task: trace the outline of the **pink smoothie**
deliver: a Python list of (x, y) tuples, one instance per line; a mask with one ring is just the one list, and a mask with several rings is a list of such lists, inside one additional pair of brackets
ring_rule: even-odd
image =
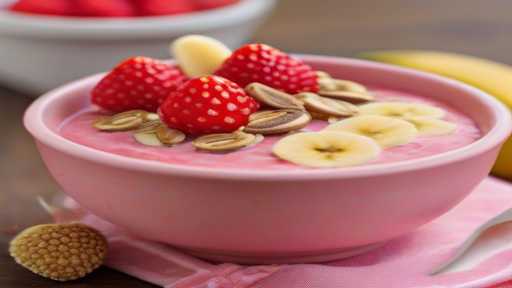
[[(216, 154), (196, 151), (189, 141), (180, 144), (173, 147), (151, 147), (140, 144), (133, 139), (131, 132), (122, 132), (108, 133), (98, 131), (92, 127), (92, 122), (100, 115), (105, 115), (92, 106), (69, 117), (60, 127), (60, 135), (76, 143), (96, 149), (111, 153), (129, 157), (158, 161), (178, 165), (202, 167), (217, 167), (232, 169), (272, 170), (289, 169), (297, 170), (304, 169), (313, 169), (292, 164), (274, 157), (271, 152), (273, 144), (284, 136), (267, 136), (261, 143), (238, 151), (222, 154)], [(465, 146), (475, 141), (481, 137), (481, 132), (474, 122), (465, 115), (444, 104), (426, 98), (395, 91), (375, 88), (371, 90), (376, 96), (378, 100), (398, 100), (406, 102), (416, 102), (429, 104), (446, 110), (447, 114), (444, 119), (457, 124), (457, 130), (452, 134), (444, 136), (424, 137), (418, 137), (412, 142), (408, 144), (383, 150), (379, 157), (373, 161), (366, 164), (386, 163), (413, 159), (430, 156)], [(313, 121), (305, 130), (316, 131), (321, 129), (328, 124), (323, 121)]]

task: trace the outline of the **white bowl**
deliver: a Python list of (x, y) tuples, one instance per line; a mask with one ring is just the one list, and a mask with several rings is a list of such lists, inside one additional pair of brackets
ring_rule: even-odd
[(182, 35), (194, 33), (214, 37), (232, 47), (237, 46), (247, 40), (272, 9), (277, 0), (243, 0), (237, 4), (218, 9), (181, 15), (137, 18), (72, 18), (20, 14), (4, 10), (0, 11), (0, 82), (9, 87), (36, 96), (64, 83), (89, 74), (108, 70), (121, 60), (130, 56), (141, 55), (162, 58), (169, 58), (168, 45), (173, 39)]

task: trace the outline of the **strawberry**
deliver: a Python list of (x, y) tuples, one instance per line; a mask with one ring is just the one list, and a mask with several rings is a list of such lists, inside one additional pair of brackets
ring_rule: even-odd
[(169, 127), (177, 129), (185, 133), (194, 135), (203, 134), (229, 132), (234, 131), (248, 123), (249, 115), (258, 109), (259, 105), (252, 97), (248, 96), (242, 88), (233, 82), (218, 76), (206, 76), (190, 80), (169, 95), (165, 102), (160, 106), (159, 111), (160, 115), (163, 120)]
[(194, 1), (199, 9), (204, 10), (219, 8), (225, 6), (232, 5), (239, 2), (239, 0), (194, 0)]
[(73, 7), (72, 2), (68, 0), (43, 0), (45, 1), (37, 0), (19, 0), (10, 6), (9, 10), (13, 11), (33, 14), (56, 15), (64, 16), (69, 15), (73, 15), (75, 11)]
[(105, 109), (115, 112), (120, 112), (135, 109), (142, 109), (150, 111), (156, 111), (159, 105), (164, 101), (166, 97), (187, 79), (179, 68), (173, 65), (153, 59), (145, 57), (133, 57), (126, 60), (117, 66), (100, 81), (93, 90), (91, 94), (91, 98), (93, 103)]
[(101, 0), (75, 0), (76, 4), (81, 16), (92, 17), (128, 17), (135, 16), (136, 14), (135, 6), (128, 0), (107, 0), (109, 1)]
[(168, 15), (185, 13), (190, 12), (196, 10), (195, 5), (189, 0), (136, 0), (137, 6), (140, 14), (145, 16)]
[(261, 44), (248, 44), (236, 50), (232, 54), (214, 74), (224, 77), (233, 81), (243, 87), (253, 82), (258, 82), (286, 92), (293, 94), (306, 91), (317, 92), (319, 88), (316, 73), (310, 66), (305, 64), (302, 60), (294, 58), (281, 51), (267, 45)]

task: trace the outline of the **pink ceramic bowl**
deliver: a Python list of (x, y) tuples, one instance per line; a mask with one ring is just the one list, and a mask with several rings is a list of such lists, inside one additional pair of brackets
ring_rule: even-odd
[(99, 216), (143, 237), (171, 244), (207, 259), (248, 263), (282, 263), (326, 261), (363, 252), (391, 239), (409, 232), (445, 213), (469, 194), (474, 187), (487, 176), (503, 142), (511, 132), (512, 122), (508, 110), (497, 101), (483, 92), (458, 82), (429, 74), (366, 61), (312, 56), (302, 56), (308, 63), (335, 76), (361, 82), (424, 95), (441, 100), (464, 112), (476, 121), (484, 134), (481, 139), (463, 148), (424, 158), (409, 161), (356, 167), (344, 170), (278, 171), (239, 171), (205, 168), (187, 167), (125, 157), (103, 152), (76, 144), (58, 135), (56, 131), (65, 118), (87, 104), (89, 92), (102, 75), (97, 75), (67, 85), (46, 94), (31, 105), (25, 116), (25, 126), (34, 137), (43, 159), (51, 173), (66, 192), (83, 206)]

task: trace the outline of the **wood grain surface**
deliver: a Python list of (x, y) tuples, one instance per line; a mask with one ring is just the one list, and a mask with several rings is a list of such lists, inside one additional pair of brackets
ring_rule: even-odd
[[(360, 51), (379, 49), (393, 49), (404, 48), (445, 50), (477, 55), (512, 64), (512, 16), (512, 1), (505, 0), (351, 0), (282, 0), (273, 14), (255, 35), (253, 40), (267, 43), (294, 52), (344, 56), (350, 56)], [(30, 97), (5, 88), (0, 88), (0, 177), (2, 185), (0, 192), (0, 287), (143, 287), (155, 287), (104, 267), (82, 280), (66, 283), (58, 283), (41, 278), (18, 266), (7, 254), (8, 242), (14, 233), (27, 226), (48, 221), (48, 217), (36, 202), (36, 196), (52, 197), (59, 190), (49, 175), (39, 157), (31, 138), (24, 130), (21, 122), (23, 111), (31, 101)]]

